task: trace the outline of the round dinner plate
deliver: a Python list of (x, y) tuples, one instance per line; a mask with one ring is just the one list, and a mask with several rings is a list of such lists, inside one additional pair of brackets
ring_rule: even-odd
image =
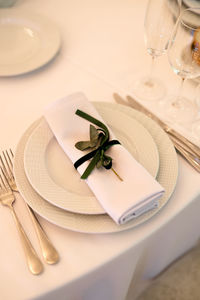
[[(26, 176), (34, 189), (45, 199), (51, 203), (61, 208), (72, 212), (86, 214), (105, 214), (104, 210), (84, 180), (80, 180), (80, 175), (75, 169), (71, 161), (61, 148), (44, 118), (38, 121), (39, 124), (30, 136), (26, 144), (24, 155), (24, 164)], [(156, 177), (159, 167), (159, 157), (157, 147), (151, 135), (139, 122), (123, 113), (118, 110), (112, 110), (106, 107), (102, 107), (97, 110), (116, 137), (121, 143), (133, 156), (141, 164), (145, 167), (152, 176)]]
[(98, 111), (103, 108), (107, 108), (111, 111), (117, 110), (138, 121), (150, 132), (157, 146), (159, 154), (159, 171), (157, 177), (158, 182), (165, 188), (165, 193), (163, 197), (159, 199), (159, 204), (157, 208), (147, 212), (125, 224), (121, 225), (117, 225), (107, 214), (97, 215), (89, 215), (72, 213), (53, 205), (40, 196), (32, 187), (27, 178), (24, 168), (24, 151), (27, 141), (34, 130), (38, 125), (38, 120), (28, 128), (21, 138), (17, 146), (15, 155), (14, 166), (14, 171), (16, 182), (20, 192), (29, 206), (40, 215), (51, 222), (61, 227), (74, 231), (88, 233), (105, 233), (118, 232), (133, 228), (150, 219), (164, 207), (168, 201), (175, 187), (178, 173), (178, 162), (176, 153), (172, 143), (166, 133), (153, 121), (141, 113), (123, 105), (110, 103), (96, 102), (95, 106)]
[(60, 47), (61, 41), (59, 30), (57, 28), (51, 21), (44, 16), (39, 15), (17, 9), (10, 8), (8, 9), (0, 9), (0, 14), (0, 76), (11, 76), (26, 73), (34, 70), (42, 66), (51, 60), (57, 53)]

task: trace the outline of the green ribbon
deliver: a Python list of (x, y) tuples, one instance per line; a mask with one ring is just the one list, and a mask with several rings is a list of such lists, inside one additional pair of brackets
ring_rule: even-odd
[(81, 164), (88, 160), (92, 158), (88, 166), (84, 172), (81, 177), (81, 179), (86, 179), (91, 173), (95, 167), (96, 165), (98, 169), (101, 165), (102, 166), (106, 169), (111, 169), (112, 167), (112, 158), (109, 156), (105, 155), (105, 152), (112, 146), (121, 143), (117, 140), (113, 140), (109, 141), (109, 132), (107, 127), (100, 121), (80, 110), (77, 110), (76, 113), (79, 116), (94, 124), (100, 128), (96, 129), (99, 131), (98, 138), (93, 145), (92, 141), (88, 142), (79, 142), (75, 145), (80, 151), (80, 145), (79, 147), (77, 146), (84, 143), (88, 146), (81, 151), (83, 151), (89, 148), (93, 148), (95, 150), (93, 150), (79, 159), (74, 163), (74, 167), (77, 169)]

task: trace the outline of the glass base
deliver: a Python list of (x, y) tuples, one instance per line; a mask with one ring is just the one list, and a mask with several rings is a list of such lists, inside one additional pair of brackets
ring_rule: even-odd
[(143, 100), (154, 100), (154, 101), (162, 99), (165, 95), (166, 93), (166, 89), (163, 83), (157, 78), (156, 78), (145, 77), (140, 80), (136, 81), (134, 85), (133, 86), (133, 91), (136, 96)]
[(196, 119), (198, 112), (198, 110), (197, 105), (188, 99), (184, 97), (178, 98), (176, 100), (176, 96), (175, 96), (171, 98), (173, 99), (167, 99), (166, 106), (166, 113), (169, 118), (177, 123), (183, 124), (192, 122)]

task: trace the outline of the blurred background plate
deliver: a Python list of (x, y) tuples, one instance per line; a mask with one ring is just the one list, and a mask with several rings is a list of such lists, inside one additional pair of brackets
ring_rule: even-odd
[(50, 20), (45, 17), (22, 10), (10, 8), (11, 9), (0, 9), (0, 14), (0, 76), (14, 76), (32, 71), (42, 66), (50, 61), (57, 54), (61, 44), (60, 32), (55, 25)]

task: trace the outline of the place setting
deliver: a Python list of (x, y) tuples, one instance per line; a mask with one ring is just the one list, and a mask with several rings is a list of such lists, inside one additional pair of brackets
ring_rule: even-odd
[[(2, 299), (60, 299), (64, 297), (71, 299), (139, 299), (145, 289), (155, 286), (166, 270), (184, 254), (195, 246), (199, 239), (200, 221), (199, 217), (200, 131), (200, 59), (200, 25), (198, 0), (166, 0), (91, 2), (77, 3), (73, 1), (42, 1), (7, 0), (11, 5), (3, 8), (0, 1), (0, 77), (2, 81), (1, 119), (0, 184), (1, 235), (2, 239), (1, 257), (5, 257), (1, 264), (2, 281), (0, 286)], [(184, 281), (183, 270), (188, 274), (185, 266), (180, 273), (179, 279)], [(170, 289), (174, 293), (174, 280)]]
[[(155, 57), (167, 53), (172, 69), (185, 80), (186, 77), (197, 78), (200, 73), (198, 64), (194, 66), (193, 61), (187, 59), (194, 51), (195, 62), (199, 61), (199, 45), (196, 40), (192, 40), (192, 47), (181, 56), (182, 44), (178, 53), (180, 39), (178, 23), (172, 40), (170, 34), (174, 25), (174, 18), (188, 22), (187, 18), (181, 19), (179, 0), (173, 18), (165, 11), (163, 20), (165, 25), (161, 28), (167, 33), (155, 52), (150, 50), (152, 42), (158, 41), (158, 34), (152, 37), (152, 32), (148, 32), (149, 25), (153, 23), (153, 12), (155, 8), (150, 0), (147, 10), (145, 23), (147, 50), (152, 57), (152, 67), (149, 76), (141, 79), (135, 84), (136, 100), (129, 94), (125, 101), (119, 94), (113, 93), (114, 100), (118, 103), (90, 101), (82, 91), (68, 95), (51, 103), (43, 109), (43, 113), (25, 130), (17, 144), (16, 150), (11, 160), (7, 151), (3, 152), (3, 160), (0, 156), (0, 198), (7, 197), (8, 193), (20, 193), (33, 219), (43, 253), (44, 260), (50, 265), (59, 262), (59, 254), (38, 222), (37, 214), (49, 222), (57, 226), (74, 232), (90, 234), (107, 234), (121, 232), (133, 229), (161, 213), (170, 200), (176, 186), (179, 170), (177, 154), (176, 150), (200, 173), (199, 148), (170, 127), (151, 112), (141, 105), (141, 101), (149, 100), (158, 101), (166, 91), (164, 85), (153, 76)], [(0, 76), (11, 76), (27, 73), (44, 65), (55, 57), (61, 47), (61, 39), (59, 31), (55, 25), (49, 20), (40, 16), (17, 10), (13, 8), (0, 10), (0, 29), (3, 48), (0, 54)], [(17, 218), (19, 232), (25, 242), (25, 252), (30, 271), (34, 274), (40, 274), (43, 270), (41, 263), (21, 226)], [(182, 94), (178, 94), (176, 101), (166, 103), (167, 109), (171, 104), (178, 114), (184, 110), (178, 104), (182, 105)], [(193, 27), (184, 26), (184, 33), (193, 31)], [(4, 205), (11, 207), (15, 201), (13, 197), (9, 206), (5, 200)], [(17, 43), (17, 47), (8, 48), (12, 43)], [(173, 9), (166, 0), (168, 10)], [(184, 40), (184, 48), (190, 38)], [(174, 64), (177, 60), (181, 62), (178, 66)], [(190, 26), (196, 26), (196, 17), (194, 23)], [(196, 28), (196, 35), (200, 32)], [(176, 114), (175, 119), (179, 120)]]
[[(152, 120), (143, 114), (131, 108), (119, 104), (100, 102), (89, 102), (83, 93), (76, 93), (56, 101), (44, 111), (44, 115), (33, 123), (23, 134), (16, 148), (14, 163), (14, 174), (18, 189), (26, 202), (35, 212), (52, 223), (69, 230), (86, 233), (109, 233), (118, 232), (133, 228), (147, 221), (159, 212), (167, 203), (175, 187), (178, 174), (178, 167), (177, 154), (171, 141), (165, 132)], [(82, 164), (75, 170), (74, 163), (85, 153), (74, 147), (75, 142), (83, 138), (89, 138), (89, 129), (91, 125), (88, 121), (76, 116), (74, 110), (83, 108), (91, 117), (98, 116), (103, 124), (107, 124), (112, 140), (120, 143), (115, 144), (106, 152), (105, 157), (112, 157), (113, 165), (112, 170), (96, 166), (86, 180), (80, 178), (88, 162)]]

